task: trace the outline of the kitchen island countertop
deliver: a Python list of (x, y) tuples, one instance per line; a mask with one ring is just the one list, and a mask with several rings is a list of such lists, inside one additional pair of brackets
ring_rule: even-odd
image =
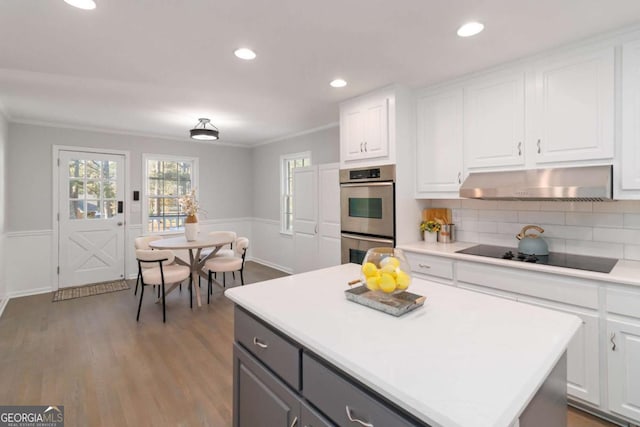
[(347, 282), (359, 276), (360, 265), (347, 264), (285, 277), (227, 290), (225, 296), (369, 388), (427, 424), (449, 426), (509, 426), (518, 418), (565, 351), (571, 339), (580, 326), (580, 320), (574, 316), (505, 300), (414, 278), (410, 291), (427, 297), (424, 307), (397, 318), (348, 301), (343, 294), (348, 287)]

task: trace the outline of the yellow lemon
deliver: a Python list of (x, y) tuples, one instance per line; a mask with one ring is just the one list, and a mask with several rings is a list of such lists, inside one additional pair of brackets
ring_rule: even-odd
[(366, 283), (367, 288), (373, 291), (381, 289), (380, 288), (380, 277), (378, 276), (372, 276), (367, 278)]
[(393, 276), (387, 273), (383, 273), (381, 276), (379, 285), (381, 290), (386, 293), (390, 293), (394, 291), (396, 288), (396, 282)]
[(404, 290), (408, 288), (411, 280), (410, 276), (406, 273), (404, 271), (398, 270), (396, 280), (397, 284), (397, 288), (401, 290)]
[(400, 263), (400, 261), (396, 258), (392, 256), (389, 256), (385, 258), (380, 262), (381, 267), (383, 267), (387, 265), (391, 265), (395, 268), (399, 267)]
[(396, 276), (396, 267), (395, 267), (389, 263), (388, 263), (380, 269), (380, 272), (383, 274), (389, 274), (393, 277), (395, 278)]
[(378, 274), (378, 270), (375, 264), (371, 263), (372, 262), (367, 262), (362, 266), (362, 270), (363, 274), (367, 277), (375, 276)]

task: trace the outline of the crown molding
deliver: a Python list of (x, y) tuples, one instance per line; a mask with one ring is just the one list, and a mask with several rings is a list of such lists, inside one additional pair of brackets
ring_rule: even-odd
[(339, 126), (339, 122), (331, 122), (331, 123), (299, 132), (279, 137), (264, 141), (251, 146), (252, 147), (256, 147), (270, 144), (297, 137), (317, 132)]

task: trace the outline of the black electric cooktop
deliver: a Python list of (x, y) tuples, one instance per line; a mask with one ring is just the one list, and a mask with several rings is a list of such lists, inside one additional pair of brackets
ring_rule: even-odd
[(550, 252), (547, 256), (535, 255), (528, 255), (522, 254), (515, 248), (487, 245), (477, 245), (466, 249), (455, 252), (460, 253), (509, 260), (517, 262), (527, 262), (567, 268), (591, 271), (596, 272), (609, 273), (613, 268), (618, 260), (613, 258), (597, 257), (562, 253)]

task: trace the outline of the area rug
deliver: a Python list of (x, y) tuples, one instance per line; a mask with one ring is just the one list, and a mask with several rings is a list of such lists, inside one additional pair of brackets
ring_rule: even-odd
[(60, 289), (54, 293), (52, 302), (55, 302), (102, 294), (124, 290), (131, 289), (125, 280), (117, 280), (115, 281), (111, 281), (81, 286), (77, 287)]

